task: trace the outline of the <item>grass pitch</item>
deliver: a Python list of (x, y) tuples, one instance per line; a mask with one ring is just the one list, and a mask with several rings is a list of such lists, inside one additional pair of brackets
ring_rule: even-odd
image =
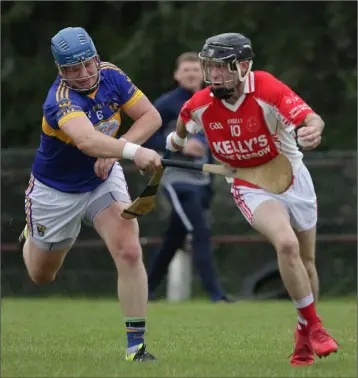
[(328, 329), (341, 345), (340, 352), (325, 359), (317, 359), (315, 365), (308, 367), (293, 368), (288, 364), (293, 345), (293, 334), (296, 318), (292, 303), (288, 301), (268, 302), (241, 302), (234, 304), (213, 304), (206, 301), (193, 301), (178, 303), (159, 302), (149, 305), (147, 342), (148, 350), (159, 358), (158, 362), (138, 364), (124, 361), (126, 343), (123, 320), (118, 303), (114, 300), (92, 299), (7, 299), (2, 300), (1, 332), (2, 343), (1, 354), (1, 376), (6, 377), (250, 377), (356, 377), (356, 299), (322, 300), (317, 307)]

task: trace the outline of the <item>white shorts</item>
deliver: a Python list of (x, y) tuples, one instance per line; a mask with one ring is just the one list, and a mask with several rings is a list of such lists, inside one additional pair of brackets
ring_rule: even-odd
[(317, 222), (317, 198), (311, 176), (304, 163), (293, 169), (294, 177), (294, 181), (292, 186), (285, 192), (281, 194), (272, 194), (261, 189), (257, 189), (244, 186), (238, 186), (232, 185), (231, 192), (238, 207), (248, 222), (251, 224), (254, 213), (257, 207), (266, 200), (275, 199), (284, 205), (289, 214), (292, 226), (296, 231), (305, 231), (314, 227)]
[(52, 188), (40, 182), (32, 176), (25, 197), (25, 208), (27, 224), (29, 229), (29, 234), (32, 240), (41, 248), (49, 250), (63, 250), (72, 246), (79, 234), (82, 222), (92, 226), (94, 217), (116, 200), (130, 204), (131, 200), (127, 189), (127, 185), (122, 168), (118, 163), (115, 163), (108, 179), (101, 184), (93, 192), (79, 193), (65, 193)]

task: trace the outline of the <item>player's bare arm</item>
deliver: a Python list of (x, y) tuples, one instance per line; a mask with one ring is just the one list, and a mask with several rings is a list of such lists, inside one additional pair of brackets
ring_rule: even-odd
[(315, 148), (320, 144), (321, 140), (321, 136), (325, 126), (324, 122), (320, 116), (314, 113), (309, 113), (306, 117), (303, 123), (303, 127), (300, 128), (297, 133), (298, 138), (298, 142), (302, 147), (303, 149), (307, 150), (311, 150)]
[[(133, 120), (135, 121), (128, 132), (123, 136), (127, 141), (139, 144), (140, 145), (146, 141), (161, 125), (161, 116), (145, 95), (142, 95), (140, 99), (134, 104), (123, 111)], [(96, 175), (102, 178), (103, 180), (107, 178), (110, 170), (116, 160), (115, 158), (99, 158), (96, 162), (94, 168)]]
[(155, 151), (144, 148), (136, 144), (128, 142), (126, 139), (122, 138), (118, 139), (107, 136), (98, 131), (94, 130), (92, 123), (88, 119), (85, 115), (72, 118), (64, 122), (60, 127), (72, 140), (75, 145), (84, 153), (90, 156), (106, 158), (126, 159), (133, 160), (140, 169), (152, 171), (156, 170), (161, 164), (160, 156)]
[(177, 121), (176, 128), (176, 134), (183, 139), (185, 139), (188, 135), (189, 133), (187, 129), (183, 119), (179, 116)]
[(184, 122), (180, 116), (179, 116), (177, 121), (176, 130), (168, 134), (166, 141), (166, 149), (173, 152), (176, 152), (180, 150), (186, 145), (188, 132), (184, 123)]
[(128, 131), (122, 137), (131, 142), (136, 143), (140, 145), (147, 141), (149, 137), (153, 135), (155, 131), (161, 127), (162, 123), (161, 117), (159, 113), (146, 96), (142, 95), (134, 104), (129, 107), (123, 109), (126, 114), (133, 120), (135, 121)]

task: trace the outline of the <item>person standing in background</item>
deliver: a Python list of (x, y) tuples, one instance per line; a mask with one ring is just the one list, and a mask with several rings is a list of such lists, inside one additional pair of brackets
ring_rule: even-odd
[[(212, 248), (210, 240), (211, 234), (206, 215), (211, 203), (212, 195), (212, 178), (208, 173), (196, 172), (174, 168), (167, 168), (161, 181), (162, 188), (171, 205), (171, 212), (168, 222), (168, 226), (163, 237), (163, 242), (159, 249), (151, 257), (148, 267), (149, 300), (155, 300), (154, 291), (167, 273), (169, 265), (177, 250), (182, 248), (188, 234), (191, 241), (191, 248), (193, 261), (198, 271), (205, 290), (213, 302), (221, 301), (230, 302), (234, 300), (226, 295), (220, 285), (214, 268)], [(194, 52), (185, 52), (178, 57), (174, 74), (174, 79), (178, 82), (178, 87), (160, 96), (154, 103), (162, 118), (162, 127), (148, 139), (144, 146), (160, 152), (165, 152), (166, 136), (175, 129), (179, 112), (184, 103), (191, 98), (194, 93), (202, 88), (203, 80), (198, 54)], [(212, 161), (212, 156), (207, 144), (205, 134), (198, 134), (191, 137), (184, 149), (180, 152), (175, 154), (175, 159), (194, 161), (205, 163)]]

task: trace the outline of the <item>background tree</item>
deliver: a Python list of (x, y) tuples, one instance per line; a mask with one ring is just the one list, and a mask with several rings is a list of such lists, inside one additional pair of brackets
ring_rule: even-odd
[[(321, 149), (356, 149), (356, 113), (357, 91), (356, 84), (357, 26), (356, 22), (357, 2), (225, 2), (102, 2), (1, 2), (2, 22), (2, 147), (26, 146), (35, 147), (38, 142), (42, 114), (41, 107), (56, 73), (49, 46), (50, 38), (60, 29), (67, 26), (84, 26), (92, 36), (102, 59), (111, 61), (128, 73), (132, 79), (152, 100), (175, 85), (172, 78), (175, 59), (181, 52), (188, 50), (199, 51), (205, 39), (211, 35), (227, 31), (241, 32), (251, 38), (255, 54), (254, 69), (268, 70), (292, 87), (325, 119), (327, 127)], [(125, 120), (125, 128), (129, 126), (129, 121)]]

